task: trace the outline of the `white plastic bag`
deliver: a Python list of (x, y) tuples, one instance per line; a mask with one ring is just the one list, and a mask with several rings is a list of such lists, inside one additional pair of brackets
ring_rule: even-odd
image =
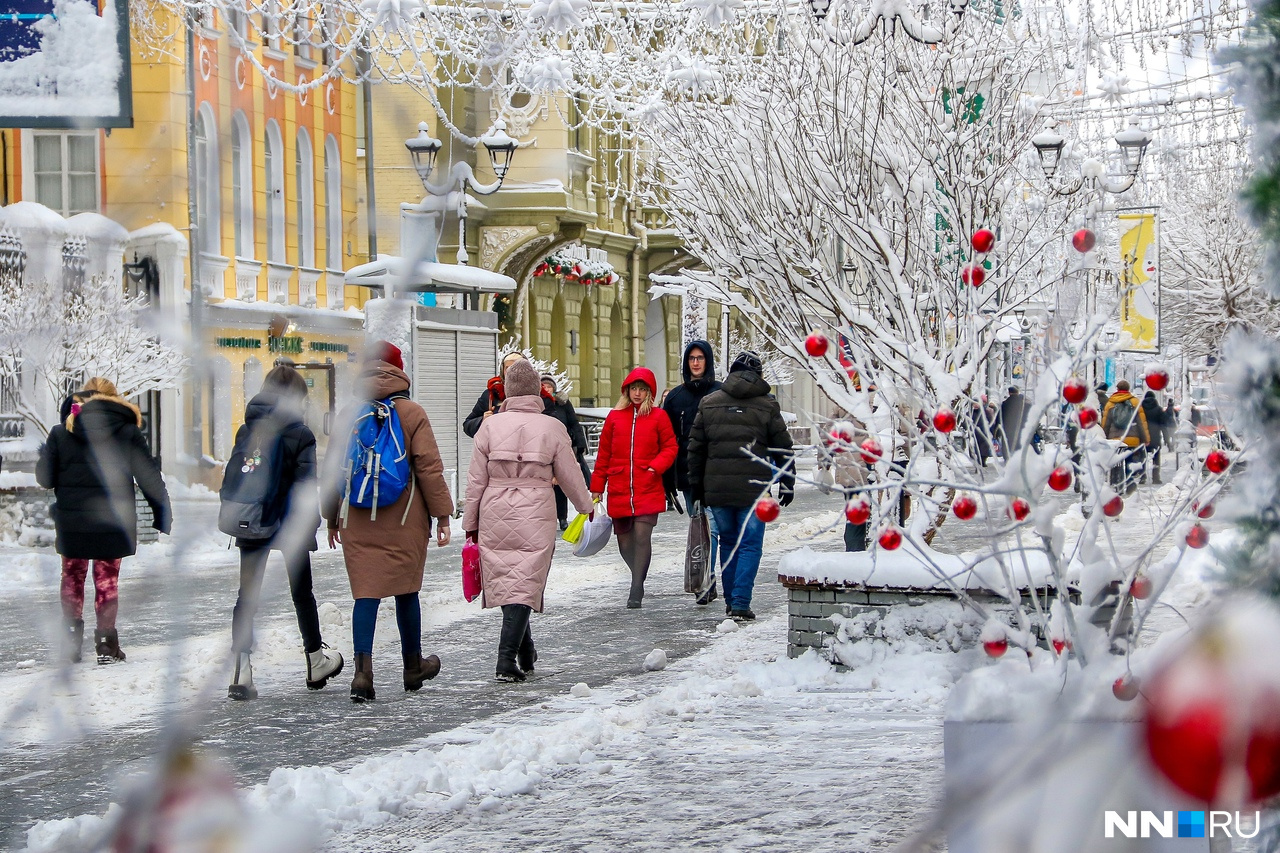
[(602, 505), (597, 504), (595, 508), (595, 518), (587, 522), (580, 538), (574, 548), (573, 555), (581, 557), (588, 557), (596, 554), (608, 543), (611, 537), (613, 528), (612, 520), (607, 516)]

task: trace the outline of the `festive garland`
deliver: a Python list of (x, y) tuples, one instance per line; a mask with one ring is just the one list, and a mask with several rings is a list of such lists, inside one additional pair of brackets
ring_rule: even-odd
[(610, 285), (616, 283), (618, 278), (612, 266), (606, 262), (596, 261), (589, 261), (568, 257), (559, 253), (554, 253), (545, 257), (532, 272), (535, 277), (550, 275), (563, 277), (566, 282), (587, 285)]

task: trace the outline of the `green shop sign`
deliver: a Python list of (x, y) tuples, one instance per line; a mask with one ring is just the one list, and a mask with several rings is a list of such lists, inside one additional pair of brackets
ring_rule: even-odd
[(215, 346), (221, 348), (244, 349), (260, 349), (262, 346), (262, 341), (256, 338), (242, 337), (218, 337), (214, 339)]
[(268, 341), (268, 345), (271, 352), (282, 353), (301, 354), (303, 339), (299, 336), (291, 336), (289, 337), (269, 337)]
[(347, 353), (350, 347), (344, 343), (335, 343), (319, 341), (313, 341), (308, 344), (309, 350), (317, 352)]

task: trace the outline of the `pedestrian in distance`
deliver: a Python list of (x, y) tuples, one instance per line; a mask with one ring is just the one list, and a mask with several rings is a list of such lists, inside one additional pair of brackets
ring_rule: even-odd
[(1097, 401), (1097, 407), (1099, 414), (1103, 411), (1110, 398), (1109, 385), (1105, 382), (1099, 382), (1095, 389), (1095, 394)]
[(794, 473), (791, 440), (777, 402), (770, 395), (770, 386), (762, 377), (763, 368), (759, 355), (746, 350), (737, 356), (721, 389), (702, 399), (691, 433), (688, 450), (688, 477), (694, 501), (707, 507), (715, 519), (719, 540), (722, 587), (728, 615), (740, 619), (754, 619), (751, 602), (763, 546), (764, 524), (754, 512), (754, 506), (776, 478), (779, 484), (779, 501), (784, 508), (794, 499)]
[[(1143, 393), (1140, 404), (1148, 429), (1148, 439), (1145, 449), (1145, 455), (1151, 460), (1151, 483), (1157, 485), (1162, 484), (1161, 469), (1162, 454), (1161, 450), (1164, 434), (1165, 421), (1164, 408), (1156, 398), (1155, 392), (1148, 390)], [(1140, 481), (1145, 483), (1147, 479), (1145, 467)]]
[(311, 553), (317, 549), (317, 531), (320, 525), (317, 484), (316, 438), (304, 420), (308, 389), (305, 379), (292, 365), (277, 364), (266, 376), (259, 392), (247, 403), (243, 425), (239, 428), (221, 488), (220, 529), (233, 536), (240, 553), (240, 584), (232, 621), (232, 649), (235, 665), (227, 696), (238, 701), (257, 698), (250, 655), (254, 644), (253, 626), (269, 554), (273, 549), (282, 553), (306, 663), (306, 687), (317, 691), (343, 670), (344, 658), (323, 642), (312, 578)]
[(632, 575), (627, 607), (636, 610), (642, 606), (644, 587), (652, 556), (652, 533), (660, 515), (667, 507), (662, 475), (675, 463), (677, 452), (676, 439), (667, 413), (656, 406), (657, 388), (655, 375), (648, 368), (637, 367), (628, 374), (622, 384), (622, 396), (606, 418), (601, 433), (591, 485), (592, 501), (599, 501), (607, 490), (606, 508), (616, 534), (620, 552)]
[[(858, 452), (842, 448), (840, 452), (833, 454), (832, 464), (834, 481), (843, 497), (846, 504), (866, 489), (870, 481), (870, 468)], [(867, 550), (870, 520), (856, 524), (846, 519), (844, 534), (845, 552), (861, 552)], [(852, 425), (854, 436), (867, 435), (865, 424), (846, 414), (845, 420)]]
[(463, 432), (469, 437), (474, 438), (484, 420), (497, 413), (506, 396), (502, 378), (507, 368), (515, 361), (524, 359), (524, 355), (517, 351), (511, 351), (503, 357), (499, 374), (489, 380), (484, 391), (480, 395), (470, 414), (463, 421)]
[(558, 419), (544, 417), (539, 376), (529, 362), (521, 358), (508, 367), (504, 379), (506, 396), (498, 415), (487, 419), (476, 434), (469, 470), (462, 526), (468, 539), (476, 542), (480, 549), (483, 607), (500, 607), (503, 615), (495, 678), (508, 682), (525, 681), (538, 659), (530, 628), (531, 614), (543, 610), (545, 588), (556, 544), (556, 530), (551, 524), (555, 504), (551, 492), (554, 478), (579, 512), (591, 513), (592, 503), (567, 430)]
[(985, 393), (979, 400), (975, 400), (970, 410), (968, 418), (968, 430), (973, 442), (973, 453), (975, 460), (980, 467), (985, 466), (993, 455), (993, 428), (996, 417), (994, 410), (988, 403)]
[(1139, 402), (1130, 392), (1130, 383), (1124, 379), (1116, 382), (1116, 392), (1110, 396), (1102, 412), (1101, 425), (1108, 440), (1119, 441), (1127, 448), (1110, 471), (1110, 484), (1117, 491), (1130, 493), (1138, 488), (1133, 469), (1142, 465), (1145, 448), (1150, 438), (1145, 415)]
[[(544, 403), (544, 411), (563, 425), (570, 439), (574, 455), (580, 475), (583, 479), (584, 489), (589, 476), (585, 463), (587, 444), (585, 431), (578, 420), (575, 409), (566, 396), (560, 395), (557, 381), (553, 373), (542, 373), (540, 379), (540, 393)], [(555, 504), (559, 531), (567, 528), (568, 499), (562, 485), (558, 482), (554, 487)], [(511, 396), (509, 388), (506, 396)]]
[[(699, 405), (706, 396), (721, 388), (721, 383), (716, 380), (714, 352), (710, 344), (702, 340), (694, 340), (685, 347), (682, 365), (683, 382), (666, 393), (662, 406), (671, 421), (678, 448), (675, 464), (665, 473), (664, 484), (669, 503), (673, 504), (678, 493), (682, 496), (691, 516), (696, 513), (688, 478), (688, 443)], [(711, 541), (709, 557), (710, 565), (714, 566), (717, 556), (717, 533), (712, 516), (708, 513), (707, 518)], [(696, 600), (699, 605), (706, 605), (717, 596), (714, 580), (711, 586)]]
[(997, 420), (996, 432), (1003, 452), (1002, 457), (1007, 460), (1022, 446), (1022, 436), (1028, 415), (1026, 398), (1017, 386), (1009, 386), (1006, 398), (1001, 404)]
[(141, 430), (142, 418), (139, 408), (121, 397), (112, 381), (96, 376), (87, 382), (78, 402), (73, 400), (64, 423), (54, 426), (41, 450), (35, 471), (38, 484), (55, 492), (51, 510), (56, 532), (56, 549), (62, 559), (60, 596), (63, 614), (64, 654), (69, 662), (80, 662), (82, 653), (85, 580), (92, 568), (95, 593), (95, 651), (99, 665), (126, 660), (117, 638), (118, 580), (122, 559), (137, 553), (136, 483), (151, 510), (153, 527), (164, 534), (171, 530), (171, 507), (160, 469)]
[[(378, 607), (383, 598), (394, 597), (403, 661), (403, 687), (413, 692), (439, 673), (441, 664), (437, 655), (422, 656), (420, 590), (434, 518), (437, 545), (443, 547), (450, 542), (450, 517), (455, 509), (444, 477), (441, 455), (426, 412), (408, 397), (410, 384), (399, 348), (384, 341), (375, 342), (359, 376), (362, 402), (347, 407), (340, 415), (334, 441), (327, 456), (322, 511), (327, 522), (329, 547), (341, 545), (354, 601), (352, 623), (355, 671), (350, 692), (354, 702), (375, 700), (372, 654)], [(402, 485), (394, 501), (379, 505), (377, 495), (384, 479), (390, 492), (394, 482)], [(373, 457), (379, 460), (372, 470), (359, 467), (362, 460)], [(375, 444), (367, 444), (368, 430), (376, 431)]]

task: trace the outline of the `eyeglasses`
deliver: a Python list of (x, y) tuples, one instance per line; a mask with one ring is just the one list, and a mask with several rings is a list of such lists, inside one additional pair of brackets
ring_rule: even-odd
[(688, 359), (691, 362), (706, 362), (706, 357), (702, 355), (690, 355)]

